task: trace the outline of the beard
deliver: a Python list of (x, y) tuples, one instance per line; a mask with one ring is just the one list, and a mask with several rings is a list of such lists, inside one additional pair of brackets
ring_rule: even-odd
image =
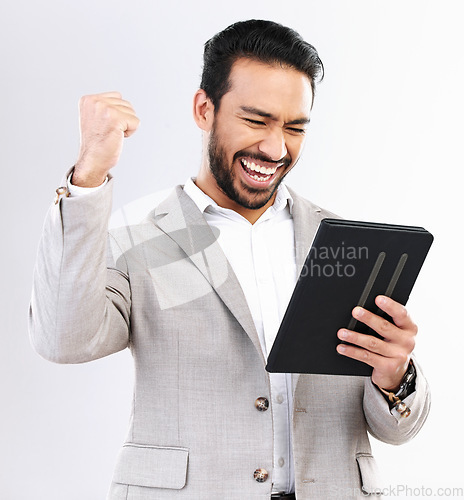
[[(259, 209), (266, 205), (274, 195), (278, 187), (285, 177), (288, 171), (272, 182), (270, 186), (261, 188), (255, 188), (248, 186), (239, 180), (240, 185), (236, 186), (236, 177), (233, 166), (236, 160), (242, 157), (250, 158), (266, 162), (270, 162), (269, 158), (255, 153), (249, 153), (242, 151), (235, 153), (231, 164), (228, 166), (225, 150), (218, 137), (216, 129), (213, 125), (208, 146), (208, 154), (210, 170), (220, 190), (231, 200), (240, 206), (247, 209)], [(285, 158), (281, 167), (285, 171), (291, 163), (291, 159)], [(271, 163), (281, 163), (282, 161), (277, 162), (273, 161)]]

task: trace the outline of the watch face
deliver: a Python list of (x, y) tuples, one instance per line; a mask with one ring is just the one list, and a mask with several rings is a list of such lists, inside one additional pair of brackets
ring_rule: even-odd
[(405, 378), (406, 383), (409, 383), (415, 378), (416, 374), (415, 368), (413, 364), (411, 362), (408, 369)]
[(415, 379), (416, 373), (415, 368), (412, 362), (411, 362), (408, 368), (408, 370), (405, 374), (402, 382), (396, 396), (401, 399), (409, 395), (409, 391)]

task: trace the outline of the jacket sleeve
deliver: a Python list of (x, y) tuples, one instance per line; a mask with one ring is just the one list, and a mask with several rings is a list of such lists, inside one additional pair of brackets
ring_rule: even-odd
[(370, 378), (366, 378), (364, 397), (364, 412), (369, 431), (374, 437), (382, 441), (390, 444), (399, 445), (411, 440), (419, 431), (422, 427), (428, 415), (430, 407), (430, 391), (427, 382), (417, 361), (413, 358), (414, 365), (416, 369), (415, 391), (404, 399), (404, 403), (410, 408), (411, 412), (408, 417), (402, 417), (395, 409), (391, 409), (385, 398), (378, 388), (373, 384)]
[(49, 209), (45, 221), (34, 272), (32, 296), (29, 313), (29, 329), (32, 345), (42, 357), (57, 363), (81, 363), (102, 357), (124, 349), (129, 344), (130, 316), (130, 285), (123, 258), (118, 253), (116, 243), (108, 244), (108, 224), (112, 203), (112, 179), (106, 185), (97, 191), (78, 197), (63, 197)]

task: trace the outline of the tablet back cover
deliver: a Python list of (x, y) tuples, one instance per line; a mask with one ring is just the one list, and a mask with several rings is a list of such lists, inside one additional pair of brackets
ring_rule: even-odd
[(360, 332), (378, 336), (373, 330), (351, 317), (352, 308), (359, 305), (390, 320), (374, 303), (376, 295), (386, 295), (405, 305), (433, 240), (433, 236), (423, 228), (334, 219), (324, 219), (321, 223), (288, 306), (268, 359), (266, 370), (270, 372), (302, 373), (369, 376), (373, 369), (366, 364), (337, 354), (336, 347), (340, 342), (336, 332), (343, 327)]

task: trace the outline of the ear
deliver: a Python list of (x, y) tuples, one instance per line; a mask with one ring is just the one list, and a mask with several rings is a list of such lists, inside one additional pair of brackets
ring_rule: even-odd
[(211, 130), (214, 120), (214, 106), (211, 100), (203, 89), (199, 89), (194, 95), (193, 104), (193, 116), (196, 123), (198, 127), (204, 131), (208, 132)]

